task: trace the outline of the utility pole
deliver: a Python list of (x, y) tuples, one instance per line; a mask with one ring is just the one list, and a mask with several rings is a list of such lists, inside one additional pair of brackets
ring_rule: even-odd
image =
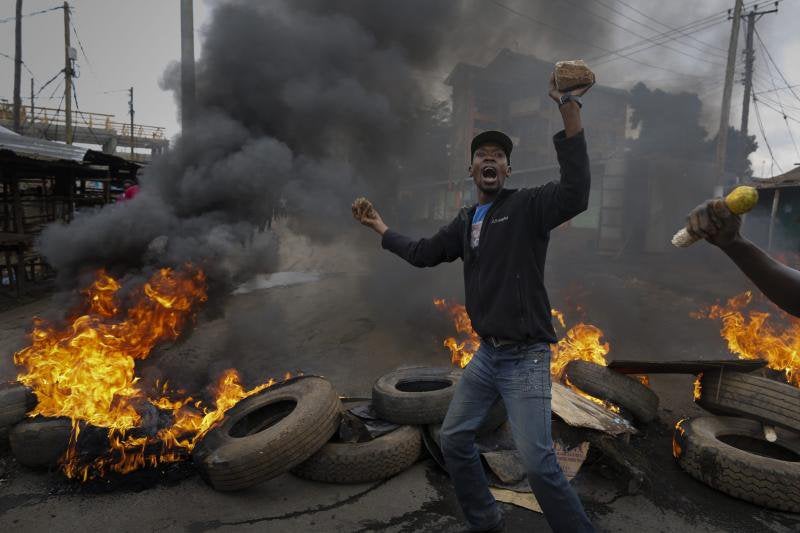
[(73, 139), (72, 120), (72, 57), (73, 53), (70, 43), (70, 11), (69, 4), (65, 1), (63, 5), (64, 13), (64, 27), (65, 49), (65, 66), (64, 70), (65, 82), (65, 90), (64, 94), (65, 106), (65, 136), (66, 144), (72, 144)]
[(22, 0), (16, 0), (15, 40), (14, 84), (13, 105), (13, 128), (17, 133), (21, 133), (21, 97), (20, 92), (21, 76), (22, 54), (22, 41), (21, 37), (22, 27)]
[(741, 124), (741, 132), (745, 138), (748, 133), (749, 110), (752, 88), (752, 78), (754, 71), (754, 66), (755, 52), (753, 42), (756, 21), (760, 19), (763, 15), (777, 12), (778, 2), (775, 2), (775, 8), (767, 11), (758, 11), (756, 5), (746, 16), (746, 46), (744, 52), (745, 59), (744, 92), (742, 107)]
[(131, 161), (135, 160), (134, 159), (134, 112), (134, 88), (130, 86), (129, 93), (129, 103), (130, 125), (130, 149)]
[(34, 80), (32, 76), (30, 82), (30, 120), (31, 130), (34, 131), (35, 115), (35, 103), (34, 84)]
[(730, 106), (738, 40), (743, 0), (736, 0), (732, 20), (732, 26), (729, 44), (725, 79), (720, 120), (715, 157), (716, 188), (714, 192), (716, 196), (721, 196), (724, 184), (726, 153), (730, 111)]
[(196, 98), (195, 83), (194, 31), (193, 26), (193, 0), (181, 0), (181, 113), (182, 129), (184, 133), (191, 128), (195, 119), (195, 102)]

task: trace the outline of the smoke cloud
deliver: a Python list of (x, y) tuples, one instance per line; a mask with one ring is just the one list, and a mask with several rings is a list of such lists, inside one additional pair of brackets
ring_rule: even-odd
[[(275, 269), (277, 239), (268, 226), (276, 205), (288, 204), (292, 228), (319, 241), (335, 241), (344, 231), (357, 231), (348, 210), (355, 196), (370, 196), (390, 223), (401, 223), (410, 206), (396, 202), (398, 185), (410, 179), (445, 180), (448, 166), (447, 89), (442, 82), (459, 61), (485, 66), (503, 47), (549, 60), (592, 56), (637, 40), (589, 13), (598, 6), (585, 2), (507, 1), (509, 10), (489, 1), (435, 2), (412, 0), (401, 2), (299, 0), (289, 1), (226, 0), (214, 3), (211, 21), (202, 31), (202, 48), (197, 65), (198, 122), (177, 139), (171, 151), (154, 161), (141, 175), (141, 191), (136, 199), (78, 215), (69, 226), (51, 226), (42, 235), (40, 248), (66, 288), (76, 285), (82, 273), (103, 267), (117, 274), (139, 276), (158, 266), (176, 266), (188, 261), (202, 265), (210, 281), (212, 302), (245, 278)], [(376, 316), (429, 316), (418, 311), (431, 309), (432, 296), (460, 296), (460, 276), (454, 264), (434, 274), (417, 272), (397, 259), (376, 251), (362, 289)], [(598, 69), (599, 81), (638, 80), (642, 70), (618, 60)], [(180, 98), (180, 65), (172, 63), (163, 74), (162, 86)], [(436, 227), (403, 225), (396, 227), (415, 235), (431, 233)], [(692, 62), (691, 73), (701, 77), (706, 71)], [(696, 78), (681, 78), (680, 84), (691, 89)], [(659, 64), (658, 53), (648, 56), (648, 62)], [(559, 33), (535, 21), (565, 30)], [(543, 94), (547, 79), (540, 80)], [(657, 9), (652, 15), (665, 18)]]

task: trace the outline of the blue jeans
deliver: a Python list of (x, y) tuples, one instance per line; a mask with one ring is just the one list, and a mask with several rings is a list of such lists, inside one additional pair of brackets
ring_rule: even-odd
[(496, 348), (484, 342), (465, 369), (458, 383), (441, 431), (441, 448), (461, 507), (471, 528), (475, 530), (488, 529), (498, 524), (502, 516), (499, 507), (491, 494), (475, 441), (475, 434), (499, 394), (505, 403), (515, 443), (524, 463), (531, 488), (538, 501), (551, 528), (556, 532), (594, 532), (593, 528), (576, 493), (565, 477), (556, 460), (551, 433), (551, 414), (550, 347), (543, 343), (506, 346)]

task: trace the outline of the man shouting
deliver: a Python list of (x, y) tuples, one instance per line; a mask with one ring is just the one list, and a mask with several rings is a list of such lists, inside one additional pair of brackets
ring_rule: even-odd
[(499, 507), (490, 492), (475, 442), (476, 433), (499, 394), (505, 404), (517, 448), (522, 457), (531, 487), (552, 529), (557, 532), (585, 532), (594, 530), (576, 494), (557, 463), (551, 435), (550, 343), (557, 342), (551, 320), (551, 309), (543, 278), (550, 231), (587, 209), (590, 186), (589, 161), (580, 117), (581, 97), (589, 87), (565, 93), (558, 90), (551, 75), (549, 95), (558, 104), (565, 128), (553, 137), (560, 169), (560, 181), (529, 189), (505, 189), (504, 184), (511, 173), (510, 158), (513, 146), (510, 137), (498, 131), (485, 131), (472, 139), (469, 172), (477, 188), (478, 205), (462, 208), (457, 217), (430, 238), (414, 240), (388, 228), (376, 210), (354, 204), (354, 213), (361, 222), (382, 235), (382, 246), (417, 267), (428, 267), (463, 259), (466, 307), (474, 329), (483, 341), (459, 381), (441, 431), (441, 447), (461, 507), (472, 531), (504, 531), (504, 522)]

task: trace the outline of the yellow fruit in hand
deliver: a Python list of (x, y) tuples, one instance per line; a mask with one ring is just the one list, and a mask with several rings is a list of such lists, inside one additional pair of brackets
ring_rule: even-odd
[(757, 191), (754, 187), (746, 186), (738, 186), (726, 196), (724, 202), (731, 212), (738, 215), (748, 212), (754, 208), (758, 201), (758, 195)]

